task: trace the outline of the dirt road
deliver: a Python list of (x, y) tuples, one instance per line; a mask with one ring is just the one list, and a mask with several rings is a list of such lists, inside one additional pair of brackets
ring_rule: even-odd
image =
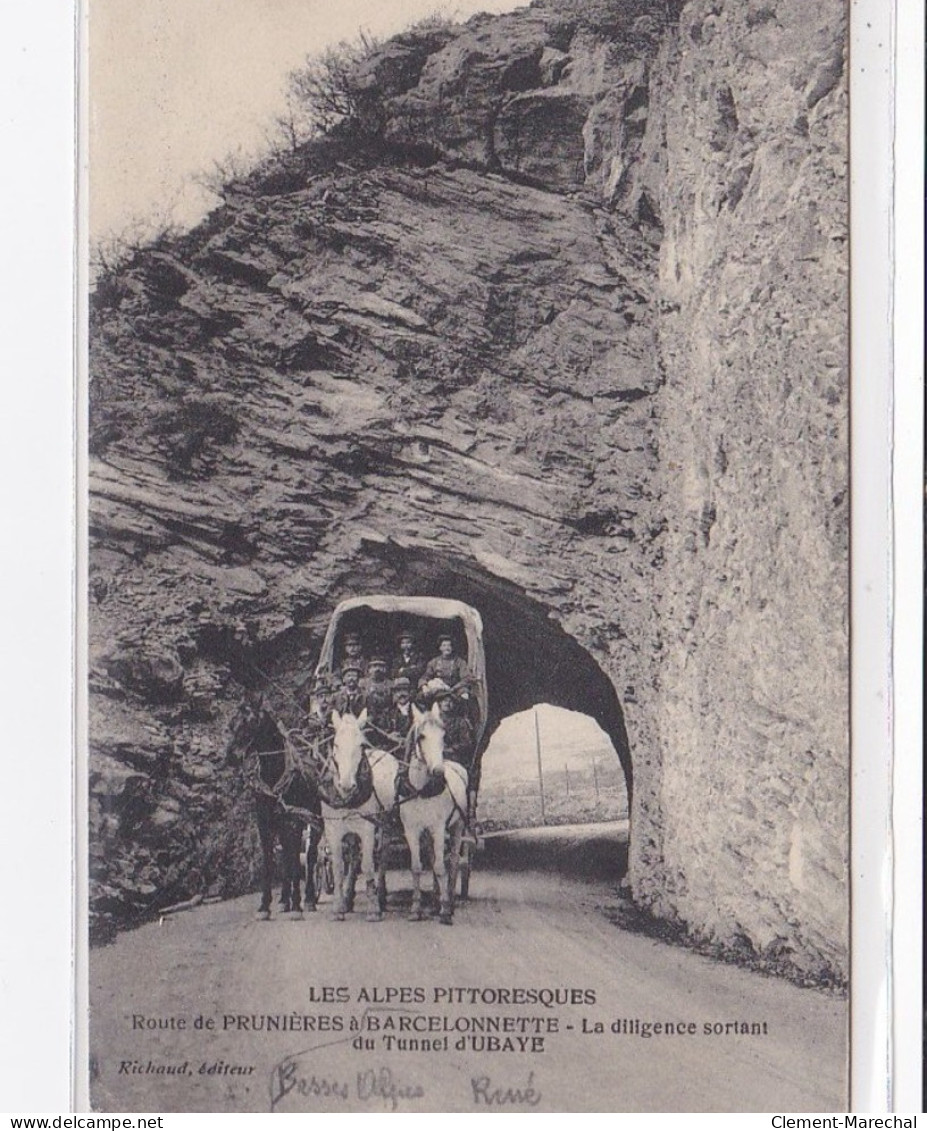
[[(303, 920), (254, 921), (256, 896), (202, 907), (122, 935), (91, 955), (92, 1096), (99, 1111), (494, 1111), (844, 1111), (845, 1001), (714, 962), (688, 951), (615, 929), (597, 908), (614, 897), (609, 879), (581, 879), (561, 869), (542, 872), (495, 867), (489, 852), (474, 871), (471, 902), (459, 908), (454, 927), (405, 921), (409, 877), (393, 872), (388, 918), (377, 925), (356, 914), (343, 923), (332, 923), (325, 904)], [(652, 1030), (669, 1022), (674, 1032)]]

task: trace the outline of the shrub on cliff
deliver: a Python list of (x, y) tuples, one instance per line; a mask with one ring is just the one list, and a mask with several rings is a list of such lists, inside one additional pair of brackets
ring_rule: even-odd
[(308, 57), (305, 63), (290, 74), (288, 85), (288, 101), (292, 111), (286, 122), (294, 138), (344, 131), (358, 135), (376, 136), (382, 125), (382, 95), (363, 72), (363, 64), (379, 49), (379, 42), (362, 33), (355, 42), (343, 41), (317, 55)]
[(120, 231), (110, 231), (92, 241), (89, 253), (89, 265), (91, 312), (116, 306), (129, 293), (125, 281), (126, 270), (136, 264), (145, 252), (167, 247), (180, 235), (181, 229), (173, 217), (173, 203), (169, 204), (144, 217), (136, 217)]

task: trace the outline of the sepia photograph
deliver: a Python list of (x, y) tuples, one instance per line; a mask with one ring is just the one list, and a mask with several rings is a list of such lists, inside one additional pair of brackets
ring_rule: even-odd
[(87, 330), (81, 671), (87, 702), (79, 838), (86, 856), (87, 1047), (76, 1066), (78, 1092), (94, 1112), (831, 1112), (849, 1109), (850, 876), (848, 27), (841, 0), (350, 0), (89, 0), (85, 63)]

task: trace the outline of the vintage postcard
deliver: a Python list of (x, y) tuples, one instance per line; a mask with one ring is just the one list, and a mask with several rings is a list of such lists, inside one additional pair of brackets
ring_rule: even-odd
[(847, 7), (839, 0), (393, 0), (335, 5), (298, 0), (90, 0), (86, 106), (89, 141), (86, 622), (89, 1047), (79, 1083), (97, 1112), (455, 1112), (840, 1111), (849, 1105), (849, 395)]

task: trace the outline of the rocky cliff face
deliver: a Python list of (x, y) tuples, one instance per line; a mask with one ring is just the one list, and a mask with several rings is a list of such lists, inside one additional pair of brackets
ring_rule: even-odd
[(284, 718), (310, 671), (328, 615), (338, 598), (363, 592), (432, 593), (471, 601), (485, 619), (493, 721), (543, 700), (586, 712), (601, 721), (634, 782), (630, 884), (639, 903), (729, 945), (776, 953), (815, 975), (841, 978), (845, 968), (846, 439), (842, 10), (785, 3), (668, 5), (550, 0), (514, 14), (400, 36), (363, 64), (358, 129), (349, 145), (334, 135), (227, 189), (227, 203), (190, 235), (145, 251), (99, 283), (93, 303), (91, 377), (91, 783), (95, 910), (100, 922), (137, 915), (198, 890), (237, 891), (247, 880), (251, 833), (234, 750), (226, 754), (227, 723), (246, 686), (262, 686)]
[[(661, 813), (654, 851), (638, 843), (638, 893), (703, 930), (745, 936), (755, 948), (791, 947), (796, 962), (840, 966), (846, 919), (848, 486), (847, 392), (844, 27), (837, 9), (794, 4), (688, 4), (655, 69), (660, 83), (648, 129), (666, 143), (667, 165), (659, 200), (664, 223), (659, 272), (659, 352), (667, 379), (658, 403), (659, 491), (668, 526), (664, 550), (673, 578), (661, 591), (660, 727), (683, 757), (662, 759), (652, 793)], [(706, 820), (706, 807), (719, 806), (724, 818)]]

